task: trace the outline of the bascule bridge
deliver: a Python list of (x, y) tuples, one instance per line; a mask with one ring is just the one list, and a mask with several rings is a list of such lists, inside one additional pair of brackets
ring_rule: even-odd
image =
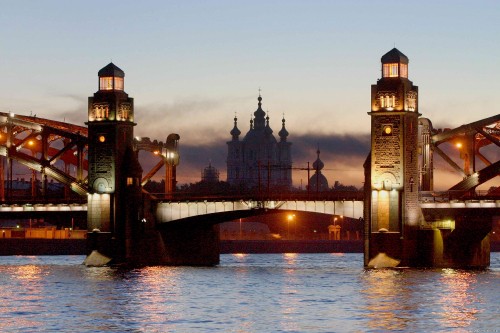
[[(489, 264), (489, 239), (492, 217), (500, 214), (498, 196), (478, 197), (476, 187), (500, 174), (500, 161), (494, 161), (482, 148), (500, 145), (500, 114), (449, 130), (435, 130), (430, 120), (419, 116), (418, 88), (409, 79), (408, 58), (395, 48), (382, 57), (382, 76), (372, 88), (371, 101), (371, 151), (365, 165), (365, 199), (354, 197), (282, 196), (255, 196), (244, 194), (238, 197), (214, 198), (176, 197), (172, 194), (175, 184), (175, 168), (179, 161), (177, 134), (169, 134), (165, 142), (134, 137), (135, 117), (133, 100), (125, 91), (125, 73), (112, 63), (98, 71), (98, 90), (89, 98), (87, 127), (31, 116), (0, 113), (0, 154), (3, 160), (0, 164), (1, 214), (42, 214), (49, 212), (87, 211), (88, 240), (90, 248), (117, 263), (213, 265), (219, 263), (219, 241), (217, 224), (232, 219), (287, 210), (298, 210), (356, 218), (365, 217), (365, 266), (382, 253), (405, 266), (484, 267)], [(43, 203), (20, 204), (12, 201), (13, 162), (24, 165), (41, 177)], [(433, 187), (434, 159), (437, 155), (463, 178), (446, 192), (435, 192)], [(68, 190), (83, 199), (79, 204), (49, 203), (47, 184), (49, 178), (64, 184)], [(165, 172), (165, 197), (156, 198), (141, 187), (164, 166)], [(146, 172), (140, 164), (140, 153), (159, 159), (154, 167)], [(452, 156), (450, 146), (456, 147), (460, 142), (459, 157)]]

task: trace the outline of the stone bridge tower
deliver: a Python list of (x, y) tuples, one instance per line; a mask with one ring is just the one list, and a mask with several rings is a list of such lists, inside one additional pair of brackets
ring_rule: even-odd
[(124, 90), (124, 72), (111, 62), (97, 73), (99, 78), (98, 85), (99, 89), (93, 96), (88, 98), (88, 136), (89, 140), (88, 157), (88, 186), (89, 190), (88, 201), (88, 230), (95, 233), (92, 237), (99, 238), (97, 247), (101, 253), (118, 260), (124, 259), (127, 255), (127, 243), (141, 219), (140, 209), (141, 203), (141, 182), (142, 170), (133, 147), (134, 109), (133, 101)]
[(418, 168), (418, 89), (408, 78), (408, 58), (395, 48), (381, 57), (382, 77), (371, 88), (371, 147), (370, 162), (364, 166), (368, 168), (365, 189), (371, 193), (366, 193), (365, 206), (370, 207), (365, 212), (365, 265), (379, 253), (383, 253), (395, 259), (400, 260), (402, 265), (411, 265), (415, 259), (417, 235), (420, 213), (418, 197), (418, 183), (419, 179)]

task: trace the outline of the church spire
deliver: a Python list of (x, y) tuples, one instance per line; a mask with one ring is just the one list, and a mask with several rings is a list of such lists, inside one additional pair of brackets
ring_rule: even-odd
[(266, 121), (266, 125), (265, 130), (266, 135), (271, 135), (273, 132), (271, 128), (270, 129), (269, 120), (270, 119), (267, 111)]
[(232, 130), (230, 132), (231, 135), (233, 140), (238, 140), (241, 133), (237, 126), (237, 117), (235, 114), (234, 121), (234, 126)]
[(321, 171), (324, 167), (324, 163), (321, 161), (320, 156), (320, 151), (319, 146), (318, 144), (317, 154), (317, 158), (315, 162), (313, 164), (313, 169), (316, 170), (317, 173), (321, 173)]
[(262, 98), (259, 90), (258, 104), (258, 108), (254, 113), (254, 129), (263, 129), (265, 126), (265, 118), (266, 114), (262, 109)]
[(282, 128), (279, 132), (280, 140), (282, 141), (286, 141), (289, 134), (285, 127), (285, 120), (284, 115), (283, 113), (282, 124)]

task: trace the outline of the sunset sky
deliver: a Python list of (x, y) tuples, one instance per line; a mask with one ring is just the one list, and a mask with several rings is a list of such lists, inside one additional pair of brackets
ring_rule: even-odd
[[(314, 161), (318, 144), (330, 184), (337, 180), (344, 184), (360, 187), (363, 181), (362, 164), (369, 151), (370, 116), (370, 86), (380, 78), (380, 57), (395, 46), (409, 58), (409, 79), (419, 87), (420, 114), (432, 120), (435, 128), (455, 127), (498, 114), (500, 109), (500, 1), (214, 1), (43, 1), (5, 0), (0, 11), (0, 111), (43, 117), (83, 125), (87, 115), (87, 98), (97, 90), (97, 71), (111, 61), (125, 71), (125, 90), (135, 101), (136, 135), (164, 141), (169, 133), (180, 134), (181, 160), (178, 170), (179, 183), (199, 181), (202, 168), (210, 162), (221, 171), (221, 180), (225, 180), (227, 146), (235, 112), (242, 135), (248, 131), (250, 117), (257, 107), (259, 87), (263, 98), (263, 109), (269, 112), (271, 126), (276, 136), (284, 113), (292, 144), (294, 167), (301, 168)], [(294, 185), (308, 182), (305, 171), (294, 171)], [(443, 165), (441, 183), (454, 173)]]

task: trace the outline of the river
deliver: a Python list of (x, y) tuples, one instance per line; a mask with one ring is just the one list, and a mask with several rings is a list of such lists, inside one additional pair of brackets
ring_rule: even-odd
[(482, 271), (437, 269), (363, 270), (362, 254), (224, 254), (218, 267), (150, 267), (131, 269), (103, 267), (89, 268), (82, 265), (83, 256), (20, 256), (0, 257), (0, 332), (340, 332), (384, 332), (391, 331), (414, 332), (500, 332), (500, 253), (492, 253), (490, 269)]

